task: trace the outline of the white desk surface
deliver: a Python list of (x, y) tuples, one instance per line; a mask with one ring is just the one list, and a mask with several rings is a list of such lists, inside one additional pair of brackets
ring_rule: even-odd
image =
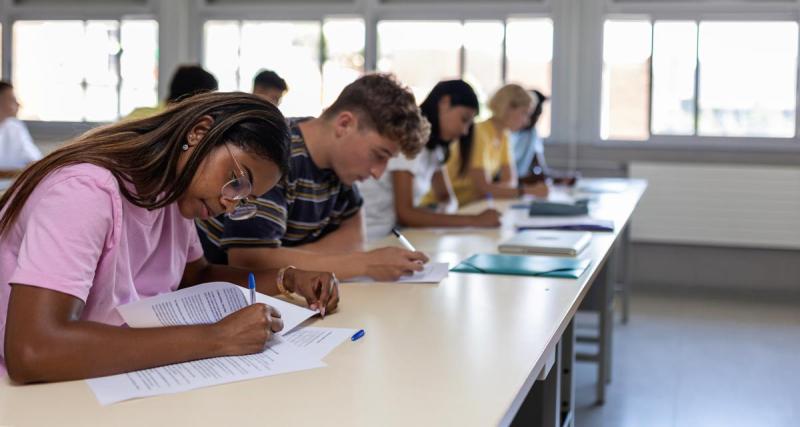
[[(341, 305), (338, 312), (313, 323), (317, 326), (363, 328), (367, 335), (357, 342), (346, 342), (324, 359), (329, 367), (190, 391), (178, 394), (123, 402), (101, 407), (84, 381), (37, 385), (14, 386), (6, 378), (0, 379), (0, 425), (184, 425), (203, 426), (268, 424), (321, 426), (496, 425), (510, 420), (568, 324), (619, 232), (597, 234), (583, 254), (595, 261), (579, 280), (464, 274), (453, 273), (439, 284), (341, 284)], [(498, 241), (514, 233), (506, 219), (502, 230), (473, 230), (449, 233), (433, 230), (408, 230), (404, 233), (419, 249), (427, 251), (435, 259), (454, 263), (476, 252), (495, 252)], [(602, 195), (597, 215), (615, 220), (619, 226), (626, 222), (644, 190), (644, 182), (634, 181), (626, 193)]]

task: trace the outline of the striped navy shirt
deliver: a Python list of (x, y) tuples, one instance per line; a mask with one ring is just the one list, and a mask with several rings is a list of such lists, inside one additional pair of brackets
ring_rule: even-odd
[(258, 214), (249, 220), (234, 221), (222, 216), (207, 220), (196, 220), (197, 227), (206, 257), (212, 263), (227, 263), (226, 249), (233, 247), (292, 247), (314, 242), (338, 228), (343, 221), (358, 213), (363, 201), (356, 188), (343, 184), (332, 169), (320, 169), (313, 163), (298, 124), (310, 118), (289, 119), (291, 142), (291, 151), (289, 173), (274, 188), (254, 201), (258, 208)]

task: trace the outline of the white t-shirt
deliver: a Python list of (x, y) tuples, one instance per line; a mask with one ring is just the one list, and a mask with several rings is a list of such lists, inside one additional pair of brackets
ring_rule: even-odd
[(441, 146), (432, 151), (425, 148), (413, 159), (408, 159), (402, 155), (390, 160), (386, 171), (381, 178), (377, 180), (371, 179), (359, 184), (359, 189), (364, 200), (364, 204), (368, 241), (376, 240), (388, 235), (396, 223), (392, 177), (392, 172), (407, 171), (413, 175), (413, 201), (415, 206), (419, 205), (424, 195), (430, 191), (433, 174), (442, 167), (443, 151)]
[(24, 168), (27, 164), (38, 160), (42, 157), (41, 153), (34, 143), (24, 123), (15, 118), (8, 118), (0, 123), (0, 170), (15, 170)]

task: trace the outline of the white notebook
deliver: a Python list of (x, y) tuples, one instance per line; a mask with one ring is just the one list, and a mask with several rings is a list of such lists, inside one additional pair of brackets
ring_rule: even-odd
[(528, 230), (520, 232), (512, 238), (500, 244), (498, 248), (501, 253), (534, 254), (545, 254), (575, 256), (583, 250), (591, 240), (591, 233), (587, 232), (564, 231), (548, 230)]

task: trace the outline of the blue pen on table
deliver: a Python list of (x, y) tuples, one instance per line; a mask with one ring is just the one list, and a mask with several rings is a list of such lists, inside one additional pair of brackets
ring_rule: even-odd
[(250, 293), (250, 303), (251, 305), (255, 303), (256, 297), (256, 288), (255, 277), (253, 273), (251, 272), (248, 277), (248, 286)]
[(365, 335), (365, 331), (362, 329), (358, 331), (351, 337), (351, 341), (355, 341), (361, 338)]

